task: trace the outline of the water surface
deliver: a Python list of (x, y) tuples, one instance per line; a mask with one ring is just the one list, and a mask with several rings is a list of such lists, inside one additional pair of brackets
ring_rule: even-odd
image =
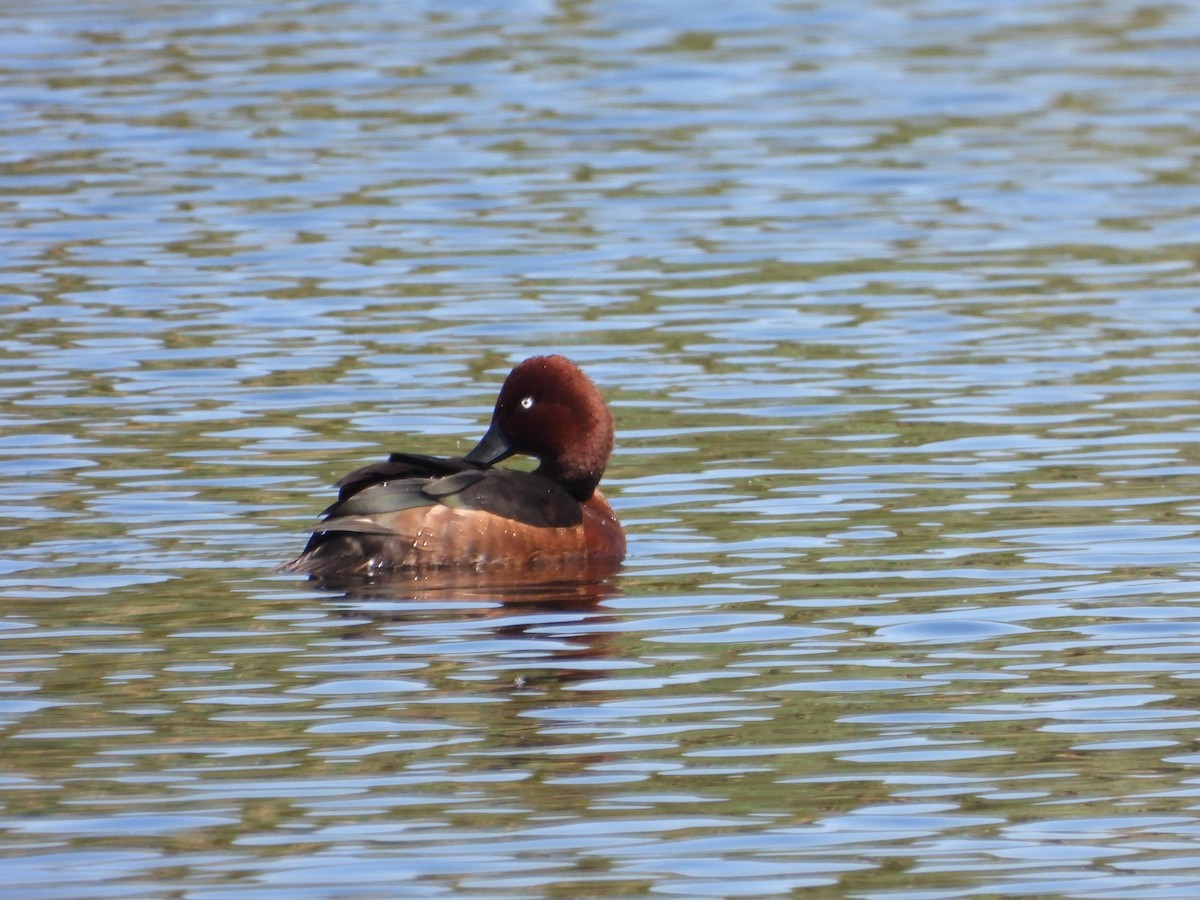
[[(62, 3), (0, 14), (0, 362), (0, 897), (729, 897), (1190, 896), (1200, 889), (1200, 535), (1199, 14), (1189, 7), (1090, 2), (690, 3), (685, 11), (627, 3)], [(546, 350), (571, 354), (600, 384), (618, 419), (618, 447), (604, 484), (631, 538), (625, 568), (606, 584), (528, 587), (380, 584), (333, 591), (278, 573), (343, 472), (392, 449), (461, 454), (482, 434), (498, 384), (515, 360)]]

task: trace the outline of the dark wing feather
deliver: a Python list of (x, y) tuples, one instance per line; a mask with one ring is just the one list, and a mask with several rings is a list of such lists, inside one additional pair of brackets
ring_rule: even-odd
[(423, 491), (428, 497), (439, 500), (457, 494), (474, 486), (481, 480), (487, 478), (491, 473), (485, 470), (470, 470), (448, 475), (432, 480), (425, 484)]
[(323, 520), (314, 531), (321, 532), (353, 532), (363, 534), (375, 534), (389, 536), (393, 534), (392, 530), (384, 524), (375, 522), (369, 519), (359, 517), (355, 518), (330, 518)]
[(552, 528), (575, 527), (582, 521), (581, 505), (557, 482), (534, 473), (492, 468), (481, 471), (460, 472), (434, 481), (424, 489), (425, 493), (436, 498), (442, 504), (456, 509), (479, 510), (532, 526)]
[(480, 464), (470, 463), (461, 459), (449, 459), (417, 454), (394, 453), (386, 460), (371, 464), (352, 471), (338, 481), (335, 486), (339, 488), (339, 499), (343, 499), (375, 483), (400, 479), (440, 477), (462, 471), (477, 470), (483, 468)]
[(484, 470), (488, 468), (485, 464), (469, 462), (461, 458), (449, 458), (420, 454), (394, 452), (389, 455), (388, 463), (397, 466), (410, 466), (414, 470), (429, 474), (443, 475), (466, 470)]
[(429, 506), (434, 501), (421, 490), (431, 480), (427, 478), (404, 478), (396, 480), (387, 480), (375, 482), (363, 482), (353, 493), (343, 489), (336, 502), (323, 511), (322, 518), (378, 515), (421, 506)]
[(462, 460), (396, 453), (387, 460), (355, 470), (339, 481), (339, 499), (322, 513), (322, 520), (313, 531), (356, 531), (366, 533), (387, 533), (369, 518), (424, 506), (442, 505), (459, 510), (478, 510), (537, 527), (575, 527), (583, 520), (580, 504), (558, 483), (534, 473), (494, 468)]

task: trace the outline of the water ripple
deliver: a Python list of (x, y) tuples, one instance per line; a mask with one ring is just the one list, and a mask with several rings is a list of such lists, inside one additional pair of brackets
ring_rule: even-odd
[[(789, 896), (804, 890), (883, 899), (977, 895), (1188, 897), (1200, 890), (1194, 770), (1200, 647), (1196, 235), (1196, 9), (1115, 3), (691, 4), (687, 13), (626, 2), (606, 4), (90, 4), (67, 1), (0, 15), (4, 259), (0, 261), (0, 745), (1, 897), (310, 897)], [(392, 449), (461, 454), (486, 425), (496, 386), (515, 359), (549, 349), (577, 357), (612, 403), (619, 443), (604, 485), (631, 538), (625, 567), (604, 585), (379, 582), (331, 589), (279, 574), (342, 472)]]

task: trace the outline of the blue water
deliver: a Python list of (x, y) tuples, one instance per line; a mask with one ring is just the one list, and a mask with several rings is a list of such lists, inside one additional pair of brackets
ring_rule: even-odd
[[(1196, 682), (1200, 655), (1200, 186), (1196, 173), (1200, 13), (1188, 6), (1020, 3), (490, 4), (63, 3), (0, 14), (0, 898), (831, 896), (910, 900), (971, 896), (1192, 897), (1200, 888)], [(603, 585), (388, 584), (328, 591), (273, 568), (297, 552), (339, 475), (390, 450), (461, 454), (483, 433), (499, 383), (514, 362), (535, 352), (567, 352), (594, 377), (618, 418), (617, 450), (603, 484), (631, 539), (624, 569)]]

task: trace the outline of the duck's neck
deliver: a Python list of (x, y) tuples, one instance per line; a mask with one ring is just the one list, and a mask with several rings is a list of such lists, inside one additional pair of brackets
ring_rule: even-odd
[(598, 485), (602, 473), (597, 473), (593, 471), (573, 471), (569, 468), (543, 460), (535, 472), (560, 484), (579, 502), (585, 502), (592, 497)]

